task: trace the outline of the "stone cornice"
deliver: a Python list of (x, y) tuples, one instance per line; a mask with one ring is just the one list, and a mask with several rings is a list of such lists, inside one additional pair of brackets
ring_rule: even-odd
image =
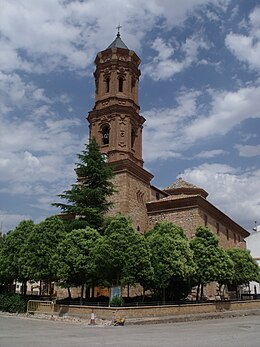
[(124, 114), (122, 115), (128, 114), (135, 118), (138, 122), (142, 124), (144, 123), (146, 119), (133, 109), (133, 107), (129, 106), (115, 104), (113, 105), (107, 106), (101, 109), (95, 110), (93, 110), (88, 113), (87, 120), (90, 122), (91, 119), (95, 119), (97, 120), (101, 117), (107, 114), (112, 115), (117, 115)]
[(130, 173), (130, 174), (138, 179), (143, 181), (145, 183), (150, 185), (150, 182), (154, 176), (143, 168), (132, 161), (128, 159), (118, 161), (109, 163), (107, 164), (112, 168), (114, 173), (116, 174), (126, 172)]

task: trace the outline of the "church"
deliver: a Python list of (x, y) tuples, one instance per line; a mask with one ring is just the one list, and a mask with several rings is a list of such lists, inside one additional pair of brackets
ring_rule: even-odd
[(249, 235), (247, 231), (207, 200), (208, 193), (204, 189), (187, 182), (181, 178), (164, 189), (159, 189), (151, 184), (153, 174), (144, 169), (144, 162), (142, 156), (142, 133), (145, 120), (140, 113), (140, 109), (138, 97), (138, 86), (141, 73), (139, 66), (141, 61), (135, 52), (129, 49), (122, 40), (118, 31), (116, 38), (106, 49), (98, 53), (95, 60), (95, 103), (93, 109), (88, 115), (90, 139), (95, 138), (101, 149), (102, 153), (115, 173), (114, 182), (117, 192), (112, 196), (113, 207), (109, 213), (113, 215), (119, 212), (129, 216), (137, 230), (142, 233), (151, 228), (158, 222), (169, 221), (184, 228), (188, 238), (192, 238), (198, 226), (205, 226), (212, 230), (219, 238), (221, 246), (225, 248), (236, 247), (245, 247), (245, 238)]

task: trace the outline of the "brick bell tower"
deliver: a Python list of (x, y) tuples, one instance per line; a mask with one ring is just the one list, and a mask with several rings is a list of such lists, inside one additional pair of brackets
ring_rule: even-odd
[(95, 97), (95, 104), (93, 110), (89, 112), (88, 119), (90, 131), (90, 139), (95, 138), (108, 162), (112, 167), (115, 174), (115, 184), (117, 191), (113, 197), (114, 208), (111, 212), (112, 214), (120, 212), (130, 215), (137, 228), (142, 231), (147, 227), (147, 213), (145, 203), (150, 200), (150, 181), (154, 176), (143, 168), (142, 149), (142, 130), (145, 119), (139, 113), (140, 109), (138, 99), (138, 86), (140, 74), (139, 66), (141, 61), (134, 51), (128, 49), (120, 37), (119, 29), (116, 38), (105, 50), (98, 53), (95, 60), (96, 69), (94, 73), (96, 90)]

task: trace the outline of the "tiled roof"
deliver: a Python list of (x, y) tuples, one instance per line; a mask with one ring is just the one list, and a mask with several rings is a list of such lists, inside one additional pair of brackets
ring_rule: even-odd
[(173, 183), (169, 186), (163, 189), (165, 190), (168, 191), (166, 190), (177, 189), (184, 188), (199, 189), (197, 188), (201, 189), (201, 188), (188, 182), (184, 180), (181, 177), (179, 178)]

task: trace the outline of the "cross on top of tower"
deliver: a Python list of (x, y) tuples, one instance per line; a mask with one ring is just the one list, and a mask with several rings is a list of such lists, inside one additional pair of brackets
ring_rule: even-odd
[(117, 37), (120, 37), (120, 30), (122, 27), (120, 24), (116, 27), (117, 31)]

